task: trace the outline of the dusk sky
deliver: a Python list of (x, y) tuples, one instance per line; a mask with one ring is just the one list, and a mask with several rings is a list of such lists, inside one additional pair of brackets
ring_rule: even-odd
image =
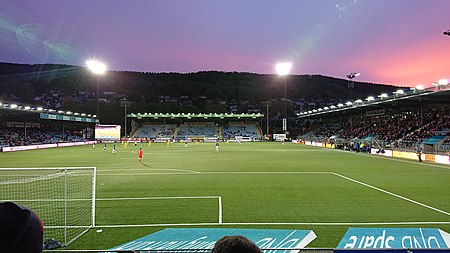
[(183, 73), (212, 70), (263, 73), (275, 73), (275, 63), (282, 61), (291, 61), (293, 65), (291, 74), (319, 74), (343, 78), (351, 72), (361, 72), (361, 76), (354, 80), (403, 86), (428, 85), (442, 78), (450, 78), (450, 37), (442, 34), (450, 28), (450, 0), (238, 0), (0, 0), (0, 61), (18, 63), (58, 63), (82, 66), (87, 59), (94, 58), (101, 60), (112, 70), (153, 72), (179, 72)]

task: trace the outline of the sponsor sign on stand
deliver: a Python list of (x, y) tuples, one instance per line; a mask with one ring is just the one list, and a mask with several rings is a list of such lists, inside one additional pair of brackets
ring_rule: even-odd
[(446, 232), (436, 228), (349, 228), (337, 247), (340, 249), (388, 249), (392, 248), (396, 249), (407, 248), (434, 249), (450, 248), (450, 234), (446, 233)]
[(113, 248), (110, 250), (174, 250), (205, 249), (212, 249), (216, 241), (225, 236), (236, 235), (241, 235), (253, 241), (258, 247), (266, 249), (286, 249), (284, 250), (272, 250), (271, 253), (284, 252), (288, 249), (302, 249), (317, 237), (312, 230), (286, 230), (264, 229), (226, 229), (204, 228), (168, 228), (146, 236), (134, 240)]

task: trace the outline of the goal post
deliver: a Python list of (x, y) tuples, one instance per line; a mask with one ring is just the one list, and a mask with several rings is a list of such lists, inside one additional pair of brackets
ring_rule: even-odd
[(95, 201), (96, 179), (96, 167), (68, 167), (66, 168), (0, 168), (0, 202), (5, 202), (10, 201), (22, 205), (31, 209), (39, 216), (43, 223), (44, 227), (44, 240), (52, 238), (58, 240), (63, 246), (67, 246), (95, 226)]

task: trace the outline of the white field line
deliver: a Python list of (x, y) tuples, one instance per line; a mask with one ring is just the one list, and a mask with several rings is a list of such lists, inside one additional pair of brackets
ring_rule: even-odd
[(219, 210), (219, 224), (222, 224), (223, 220), (223, 216), (222, 203), (222, 198), (220, 195), (218, 200)]
[(435, 211), (439, 212), (448, 216), (450, 216), (450, 213), (447, 212), (433, 207), (414, 200), (410, 199), (394, 193), (390, 192), (374, 186), (370, 185), (354, 179), (347, 177), (337, 173), (332, 173), (335, 175), (342, 178), (361, 185), (365, 186), (370, 188), (384, 193), (390, 195), (407, 201), (421, 206)]
[(97, 170), (97, 173), (105, 172), (109, 172), (122, 171), (122, 172), (131, 171), (135, 172), (136, 170), (141, 171), (167, 171), (184, 172), (195, 173), (199, 173), (201, 172), (191, 170), (173, 169), (108, 169), (110, 170), (106, 169), (108, 170)]
[(291, 171), (293, 172), (287, 171), (268, 171), (250, 172), (243, 171), (227, 172), (221, 172), (216, 171), (212, 172), (202, 172), (199, 174), (332, 174), (335, 172), (303, 172)]
[(215, 199), (222, 198), (219, 196), (163, 196), (159, 197), (139, 197), (119, 198), (97, 198), (96, 201), (114, 201), (133, 200), (153, 200), (172, 199)]
[[(335, 172), (301, 172), (291, 171), (293, 172), (287, 171), (271, 171), (249, 172), (242, 171), (228, 172), (222, 172), (218, 171), (208, 172), (203, 172), (195, 171), (197, 172), (189, 173), (184, 173), (168, 172), (144, 173), (140, 173), (116, 174), (107, 174), (100, 173), (101, 176), (124, 176), (151, 175), (177, 175), (196, 174), (332, 174)], [(97, 175), (99, 175), (99, 172), (97, 172)]]
[(97, 176), (135, 176), (154, 175), (186, 175), (201, 174), (199, 173), (193, 173), (185, 172), (181, 173), (175, 172), (169, 172), (165, 173), (163, 172), (159, 173), (157, 172), (153, 173), (149, 172), (148, 173), (142, 172), (144, 173), (129, 173), (125, 174), (117, 173), (112, 174), (106, 173), (105, 174), (101, 173), (97, 173)]
[(119, 228), (142, 227), (170, 227), (193, 226), (217, 226), (240, 225), (257, 225), (268, 226), (275, 225), (273, 226), (284, 225), (296, 225), (319, 226), (352, 226), (387, 225), (449, 225), (450, 222), (436, 222), (430, 221), (432, 222), (320, 222), (316, 223), (312, 222), (293, 222), (295, 223), (284, 222), (276, 223), (278, 222), (270, 223), (251, 223), (247, 222), (241, 223), (187, 223), (163, 224), (143, 224), (121, 225), (96, 225), (97, 228)]

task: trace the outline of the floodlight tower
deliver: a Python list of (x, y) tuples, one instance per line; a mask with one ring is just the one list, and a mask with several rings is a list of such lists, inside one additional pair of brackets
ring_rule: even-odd
[(284, 117), (282, 124), (284, 132), (285, 130), (286, 135), (289, 133), (288, 128), (288, 114), (287, 95), (287, 79), (291, 69), (292, 65), (292, 63), (288, 62), (284, 62), (282, 63), (278, 63), (276, 66), (276, 70), (278, 75), (281, 76), (285, 76), (284, 79), (284, 88), (285, 108), (285, 119)]
[(132, 103), (125, 98), (124, 97), (121, 101), (120, 106), (123, 107), (124, 107), (124, 111), (125, 117), (124, 115), (125, 120), (124, 131), (124, 136), (125, 138), (129, 137), (127, 135), (127, 106), (128, 108), (131, 104)]
[(90, 71), (97, 76), (97, 101), (97, 118), (100, 123), (99, 99), (99, 90), (100, 76), (102, 76), (107, 70), (107, 68), (105, 64), (96, 60), (87, 60), (85, 63)]
[(353, 79), (356, 77), (360, 76), (360, 73), (356, 72), (353, 72), (351, 73), (346, 76), (349, 80), (348, 84), (348, 88), (350, 88), (351, 95), (351, 99), (353, 99), (352, 91), (354, 87), (354, 83)]

